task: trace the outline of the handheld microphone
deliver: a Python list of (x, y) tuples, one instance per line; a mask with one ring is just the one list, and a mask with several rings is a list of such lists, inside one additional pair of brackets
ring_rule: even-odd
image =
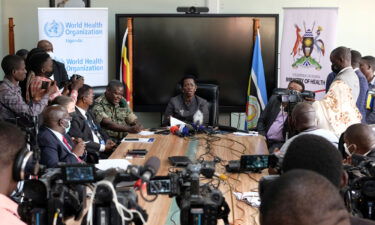
[(179, 130), (179, 126), (175, 125), (175, 126), (170, 127), (170, 131), (171, 133), (176, 135), (180, 135), (181, 133)]
[(153, 177), (155, 176), (160, 167), (160, 160), (158, 157), (152, 156), (154, 157), (150, 157), (145, 164), (142, 171), (141, 176), (142, 181), (147, 182)]

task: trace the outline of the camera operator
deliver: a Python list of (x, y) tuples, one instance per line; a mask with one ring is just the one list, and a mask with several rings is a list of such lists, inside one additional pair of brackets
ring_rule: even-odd
[(19, 128), (12, 124), (5, 122), (0, 122), (0, 167), (1, 171), (0, 176), (0, 212), (1, 224), (23, 225), (26, 224), (21, 221), (17, 211), (18, 205), (13, 201), (9, 197), (16, 188), (17, 183), (14, 179), (13, 175), (14, 164), (18, 155), (25, 145), (25, 135)]
[[(261, 114), (257, 125), (257, 129), (260, 135), (264, 136), (266, 139), (268, 148), (271, 154), (275, 148), (280, 148), (285, 141), (285, 137), (287, 132), (287, 121), (288, 114), (282, 109), (286, 106), (281, 104), (282, 102), (279, 96), (273, 95), (270, 99), (264, 110)], [(304, 84), (298, 80), (292, 80), (288, 85), (288, 90), (294, 90), (300, 92), (304, 92), (305, 88)]]
[(338, 145), (338, 139), (335, 134), (328, 130), (318, 128), (317, 123), (316, 114), (314, 108), (309, 103), (299, 102), (294, 108), (292, 114), (290, 118), (291, 119), (292, 129), (296, 131), (297, 135), (294, 136), (286, 141), (281, 148), (279, 152), (275, 150), (275, 153), (278, 157), (283, 158), (291, 142), (296, 138), (301, 135), (306, 134), (314, 134), (323, 137), (332, 143), (336, 148)]
[[(281, 169), (283, 173), (297, 169), (304, 169), (313, 171), (325, 177), (336, 187), (338, 191), (346, 186), (348, 182), (348, 174), (344, 171), (342, 163), (342, 158), (336, 147), (335, 147), (326, 139), (317, 135), (305, 134), (294, 139), (290, 144), (284, 158)], [(352, 225), (375, 225), (374, 221), (352, 216), (350, 218)]]
[(347, 153), (350, 153), (350, 155), (355, 154), (366, 156), (375, 159), (375, 135), (372, 129), (369, 125), (365, 124), (359, 124), (354, 124), (347, 128), (347, 129), (344, 134), (344, 146), (346, 149)]
[(40, 102), (33, 102), (29, 104), (26, 104), (23, 99), (21, 94), (21, 90), (19, 86), (19, 82), (24, 80), (26, 76), (25, 64), (24, 60), (20, 57), (15, 55), (8, 55), (3, 58), (1, 65), (5, 75), (3, 82), (0, 85), (0, 114), (3, 119), (10, 120), (16, 120), (14, 119), (19, 116), (15, 115), (16, 114), (23, 113), (32, 116), (36, 116), (40, 114), (48, 103), (48, 98), (51, 93), (53, 93), (53, 88), (49, 87), (41, 98)]
[(49, 167), (56, 167), (59, 162), (74, 163), (79, 163), (84, 161), (85, 155), (85, 144), (83, 140), (79, 138), (80, 139), (75, 140), (76, 144), (73, 143), (73, 141), (67, 133), (70, 128), (71, 118), (65, 108), (61, 106), (49, 106), (43, 113), (43, 117), (44, 121), (43, 125), (40, 129), (38, 136), (38, 143), (41, 150), (41, 163)]

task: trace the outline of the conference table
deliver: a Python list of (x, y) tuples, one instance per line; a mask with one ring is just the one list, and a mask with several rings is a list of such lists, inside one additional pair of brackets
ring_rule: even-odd
[[(145, 149), (149, 151), (144, 158), (134, 158), (129, 160), (132, 164), (139, 165), (143, 165), (151, 156), (155, 156), (159, 158), (161, 162), (160, 168), (157, 173), (158, 176), (167, 176), (170, 169), (175, 170), (168, 161), (168, 157), (173, 156), (188, 156), (193, 162), (196, 158), (212, 161), (216, 156), (222, 161), (216, 164), (216, 174), (226, 174), (227, 179), (220, 181), (219, 189), (223, 194), (230, 208), (229, 220), (230, 224), (241, 225), (259, 224), (258, 219), (258, 209), (253, 207), (242, 201), (237, 200), (232, 192), (242, 192), (257, 191), (258, 187), (258, 182), (261, 177), (267, 174), (266, 169), (261, 173), (234, 173), (230, 174), (225, 172), (225, 166), (229, 160), (239, 160), (242, 154), (268, 154), (267, 147), (263, 137), (257, 136), (239, 136), (232, 134), (217, 134), (213, 135), (203, 134), (199, 134), (192, 137), (180, 137), (172, 134), (166, 135), (160, 135), (142, 136), (135, 134), (130, 134), (125, 138), (154, 138), (154, 142), (150, 143), (128, 142), (122, 142), (110, 157), (112, 159), (120, 159), (124, 158), (128, 150), (137, 149)], [(159, 195), (154, 202), (146, 202), (139, 196), (138, 200), (141, 207), (147, 211), (148, 217), (147, 225), (161, 225), (180, 224), (180, 220), (179, 209), (174, 199), (166, 195)], [(220, 180), (216, 179), (213, 183), (218, 184)], [(223, 224), (223, 220), (219, 220), (217, 224)], [(146, 198), (152, 198), (153, 196), (146, 196)]]

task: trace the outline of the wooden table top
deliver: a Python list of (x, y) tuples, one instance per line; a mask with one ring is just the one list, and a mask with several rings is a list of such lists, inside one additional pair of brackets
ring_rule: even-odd
[[(231, 211), (229, 217), (230, 224), (243, 225), (258, 224), (258, 209), (251, 207), (243, 202), (236, 200), (232, 192), (245, 192), (257, 190), (259, 179), (267, 173), (264, 170), (262, 174), (226, 174), (224, 166), (230, 160), (239, 160), (241, 154), (269, 154), (263, 137), (245, 136), (236, 136), (231, 134), (225, 135), (213, 135), (213, 136), (201, 134), (197, 135), (193, 138), (183, 138), (173, 135), (159, 135), (143, 136), (148, 138), (152, 136), (156, 140), (152, 143), (137, 143), (123, 142), (110, 157), (113, 159), (124, 158), (127, 151), (133, 149), (147, 149), (148, 152), (145, 158), (136, 158), (129, 160), (132, 164), (139, 165), (143, 165), (149, 157), (154, 156), (158, 157), (161, 161), (161, 165), (157, 175), (162, 176), (168, 175), (168, 170), (171, 166), (168, 161), (168, 157), (173, 156), (187, 156), (191, 159), (194, 160), (200, 157), (206, 160), (212, 160), (215, 155), (222, 160), (221, 166), (218, 162), (216, 168), (216, 172), (220, 174), (225, 174), (229, 177), (225, 182), (221, 182), (219, 188), (222, 192), (228, 204)], [(139, 203), (147, 212), (149, 216), (147, 224), (152, 225), (174, 224), (171, 218), (179, 225), (179, 210), (173, 198), (170, 198), (166, 195), (159, 195), (157, 199), (153, 202), (149, 203), (139, 197)], [(130, 135), (126, 138), (136, 138), (141, 136), (135, 135)], [(217, 224), (223, 224), (221, 219)]]

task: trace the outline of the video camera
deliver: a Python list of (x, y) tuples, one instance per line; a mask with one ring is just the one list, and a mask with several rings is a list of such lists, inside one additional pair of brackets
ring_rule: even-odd
[(344, 200), (346, 205), (348, 209), (352, 214), (352, 215), (373, 220), (375, 220), (375, 159), (368, 157), (354, 154), (352, 157), (352, 162), (353, 166), (344, 166), (345, 170), (348, 174), (349, 179), (348, 186), (344, 191)]
[(295, 90), (291, 90), (282, 88), (277, 88), (273, 91), (273, 95), (278, 95), (282, 103), (287, 103), (287, 107), (284, 109), (289, 113), (291, 113), (294, 107), (297, 103), (302, 102), (306, 99), (308, 98), (313, 99), (315, 98), (315, 92), (311, 91), (309, 91), (299, 92)]
[(208, 183), (200, 184), (200, 177), (201, 174), (207, 178), (211, 178), (214, 176), (215, 168), (215, 163), (206, 161), (201, 163), (191, 163), (183, 170), (170, 173), (168, 176), (162, 176), (156, 177), (150, 181), (147, 188), (149, 195), (167, 194), (171, 197), (176, 197), (176, 202), (180, 209), (180, 221), (181, 225), (216, 225), (218, 219), (222, 219), (225, 224), (229, 224), (228, 220), (229, 208), (221, 192), (217, 189), (213, 187)]
[(144, 166), (128, 166), (127, 170), (111, 169), (104, 171), (97, 171), (93, 165), (83, 164), (63, 164), (58, 168), (53, 168), (47, 169), (43, 175), (37, 180), (29, 180), (25, 181), (24, 190), (24, 200), (20, 205), (18, 210), (22, 220), (29, 224), (47, 225), (51, 224), (64, 225), (64, 220), (72, 216), (76, 219), (81, 217), (86, 202), (90, 202), (86, 199), (86, 186), (93, 184), (94, 188), (92, 195), (92, 202), (90, 205), (87, 220), (93, 224), (107, 225), (128, 224), (144, 224), (147, 219), (147, 213), (138, 204), (137, 195), (132, 187), (117, 187), (118, 183), (124, 181), (133, 182), (138, 180), (147, 181), (154, 176), (160, 165), (160, 160), (155, 157), (151, 157)]

